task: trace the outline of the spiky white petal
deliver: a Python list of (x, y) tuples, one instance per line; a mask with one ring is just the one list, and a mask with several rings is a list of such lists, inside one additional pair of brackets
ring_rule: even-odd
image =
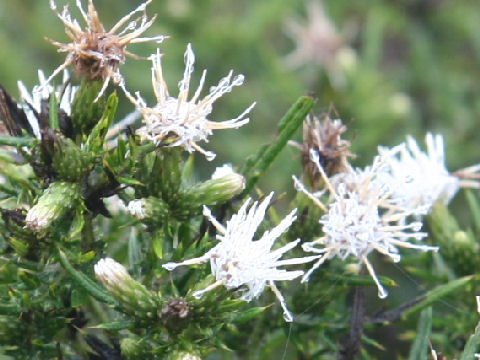
[(189, 152), (198, 151), (205, 155), (208, 160), (213, 160), (215, 154), (200, 147), (197, 143), (201, 141), (208, 142), (208, 138), (214, 130), (221, 129), (239, 128), (250, 121), (246, 116), (256, 103), (254, 103), (235, 119), (219, 122), (210, 121), (208, 118), (213, 109), (213, 103), (224, 94), (231, 92), (234, 87), (242, 85), (244, 80), (244, 75), (233, 76), (233, 70), (215, 86), (211, 87), (208, 95), (200, 100), (199, 98), (205, 79), (206, 71), (204, 71), (198, 88), (193, 96), (189, 101), (190, 83), (195, 57), (190, 44), (188, 44), (185, 54), (185, 69), (183, 79), (178, 83), (179, 92), (177, 98), (170, 96), (167, 85), (163, 77), (160, 52), (151, 56), (152, 64), (152, 81), (157, 103), (154, 107), (149, 107), (138, 92), (135, 97), (130, 94), (122, 84), (125, 94), (143, 115), (144, 125), (136, 131), (142, 139), (150, 140), (156, 144), (167, 144), (171, 146), (180, 146)]
[[(384, 298), (388, 294), (379, 281), (372, 266), (366, 257), (375, 250), (389, 257), (397, 263), (401, 258), (398, 247), (414, 248), (424, 251), (432, 250), (436, 251), (438, 248), (425, 245), (419, 245), (408, 242), (411, 237), (419, 241), (427, 235), (420, 231), (422, 224), (416, 221), (408, 223), (406, 219), (413, 214), (424, 213), (426, 209), (419, 207), (413, 209), (400, 207), (391, 201), (391, 189), (380, 180), (384, 163), (380, 157), (376, 158), (373, 165), (364, 169), (353, 169), (349, 172), (336, 175), (329, 180), (319, 162), (317, 153), (312, 151), (311, 156), (323, 177), (332, 198), (325, 213), (320, 219), (324, 235), (315, 241), (303, 243), (302, 248), (306, 251), (321, 254), (320, 258), (304, 276), (302, 282), (307, 281), (312, 273), (327, 259), (338, 257), (344, 260), (350, 256), (355, 257), (365, 264), (367, 269), (377, 285), (380, 298)], [(298, 186), (299, 181), (295, 179), (298, 188), (312, 198), (317, 198), (303, 187)]]
[[(431, 208), (435, 202), (440, 200), (447, 204), (455, 195), (461, 186), (478, 188), (480, 185), (478, 181), (469, 180), (463, 180), (448, 171), (445, 164), (444, 141), (442, 136), (426, 133), (426, 152), (422, 151), (418, 144), (413, 137), (408, 136), (406, 142), (399, 145), (392, 149), (379, 147), (379, 152), (385, 159), (387, 167), (385, 182), (389, 182), (393, 192), (392, 196), (399, 205), (406, 207), (415, 207), (421, 205)], [(478, 165), (461, 171), (467, 178), (478, 171)]]
[(234, 289), (243, 286), (241, 299), (248, 302), (257, 297), (262, 293), (266, 285), (270, 287), (279, 300), (284, 311), (284, 317), (286, 321), (292, 321), (292, 316), (286, 307), (285, 301), (273, 282), (283, 280), (292, 280), (302, 275), (303, 271), (288, 271), (284, 269), (278, 269), (279, 266), (287, 265), (302, 264), (318, 258), (318, 256), (280, 260), (283, 254), (295, 247), (300, 240), (291, 242), (275, 250), (271, 250), (277, 238), (287, 230), (296, 218), (296, 208), (288, 215), (273, 229), (265, 232), (259, 240), (254, 240), (254, 235), (263, 219), (273, 194), (273, 192), (260, 203), (254, 202), (251, 207), (249, 198), (238, 211), (227, 223), (226, 227), (222, 226), (211, 214), (207, 207), (204, 212), (216, 228), (218, 232), (217, 238), (220, 242), (213, 248), (201, 257), (184, 261), (180, 263), (167, 263), (162, 266), (170, 271), (179, 266), (204, 263), (209, 260), (212, 273), (217, 281), (205, 289), (195, 292), (194, 296), (201, 297), (205, 292), (222, 285), (229, 289)]
[(32, 92), (30, 93), (22, 81), (17, 81), (17, 85), (20, 93), (20, 98), (23, 103), (20, 104), (25, 113), (36, 138), (40, 139), (40, 128), (37, 117), (35, 113), (40, 114), (42, 111), (42, 103), (49, 100), (50, 96), (53, 92), (59, 102), (59, 106), (67, 115), (71, 115), (71, 104), (78, 89), (78, 86), (72, 86), (68, 83), (70, 78), (69, 72), (66, 69), (63, 73), (63, 78), (62, 85), (55, 88), (47, 83), (45, 76), (42, 70), (38, 70), (39, 84), (34, 86)]

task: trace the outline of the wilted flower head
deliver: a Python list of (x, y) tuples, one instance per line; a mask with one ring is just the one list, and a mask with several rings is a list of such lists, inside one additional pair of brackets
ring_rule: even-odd
[(237, 214), (233, 215), (225, 227), (214, 218), (208, 208), (204, 207), (204, 215), (208, 217), (219, 233), (217, 237), (221, 242), (201, 257), (188, 260), (178, 263), (167, 263), (162, 266), (170, 271), (179, 266), (203, 263), (210, 260), (211, 270), (217, 281), (203, 290), (197, 291), (193, 295), (199, 299), (206, 292), (223, 285), (230, 290), (245, 285), (241, 299), (248, 302), (257, 297), (262, 293), (266, 285), (270, 287), (279, 300), (284, 311), (284, 317), (286, 321), (292, 321), (292, 315), (288, 310), (283, 297), (275, 285), (274, 281), (285, 280), (292, 280), (302, 275), (303, 270), (289, 271), (276, 268), (285, 265), (301, 264), (311, 261), (316, 257), (297, 258), (281, 260), (282, 255), (297, 245), (299, 240), (291, 242), (273, 251), (271, 249), (276, 239), (285, 232), (296, 218), (294, 210), (274, 228), (270, 231), (266, 231), (259, 240), (254, 240), (255, 233), (263, 219), (268, 205), (273, 195), (273, 192), (259, 204), (255, 201), (247, 212), (250, 203), (250, 199), (243, 204)]
[(480, 188), (480, 182), (473, 179), (480, 169), (480, 165), (473, 166), (451, 174), (445, 166), (444, 142), (442, 136), (427, 133), (426, 138), (427, 151), (423, 152), (413, 137), (408, 136), (407, 141), (392, 149), (379, 147), (379, 153), (385, 158), (386, 168), (385, 181), (390, 182), (393, 193), (392, 197), (396, 199), (398, 204), (405, 207), (415, 207), (421, 205), (431, 208), (436, 201), (442, 200), (447, 204), (454, 196), (461, 187), (467, 187)]
[(290, 18), (286, 25), (287, 35), (291, 37), (296, 43), (296, 49), (286, 57), (287, 64), (292, 67), (297, 67), (305, 64), (309, 62), (323, 66), (329, 69), (333, 66), (337, 52), (342, 46), (342, 40), (336, 30), (334, 25), (325, 12), (322, 2), (315, 0), (310, 0), (307, 4), (307, 16), (308, 18), (306, 22), (300, 22)]
[[(66, 44), (48, 39), (53, 44), (59, 47), (59, 52), (66, 52), (67, 56), (63, 64), (58, 67), (48, 79), (47, 83), (62, 70), (70, 65), (74, 66), (75, 72), (91, 80), (104, 80), (103, 87), (98, 95), (97, 99), (102, 95), (111, 80), (117, 85), (123, 80), (118, 67), (125, 62), (125, 56), (140, 58), (125, 49), (128, 44), (152, 41), (159, 43), (163, 41), (166, 36), (160, 35), (153, 37), (140, 37), (152, 24), (157, 16), (153, 16), (149, 21), (145, 12), (146, 6), (153, 0), (147, 0), (130, 13), (120, 19), (110, 30), (106, 31), (91, 0), (88, 1), (88, 9), (86, 13), (82, 7), (81, 0), (76, 0), (76, 4), (87, 26), (83, 30), (77, 19), (72, 19), (67, 5), (60, 14), (54, 0), (50, 0), (50, 7), (65, 25), (65, 31), (71, 42)], [(142, 11), (143, 15), (130, 22), (131, 16)]]
[(350, 171), (351, 167), (347, 159), (355, 156), (349, 150), (351, 145), (349, 141), (341, 138), (341, 136), (347, 129), (340, 119), (336, 119), (332, 120), (328, 114), (325, 114), (321, 122), (317, 116), (312, 117), (308, 116), (303, 123), (303, 144), (292, 143), (302, 151), (302, 160), (304, 172), (312, 184), (314, 188), (318, 187), (321, 177), (316, 164), (311, 160), (310, 151), (313, 150), (319, 153), (320, 163), (327, 175), (331, 176), (337, 173)]
[(319, 162), (318, 155), (312, 150), (311, 156), (325, 182), (332, 199), (326, 207), (315, 195), (310, 193), (294, 176), (296, 188), (303, 192), (326, 212), (319, 221), (322, 225), (324, 235), (316, 240), (302, 244), (302, 248), (306, 251), (321, 254), (320, 258), (304, 276), (302, 282), (307, 281), (311, 274), (326, 260), (337, 256), (343, 260), (352, 255), (362, 261), (377, 285), (380, 299), (389, 295), (380, 283), (367, 256), (374, 250), (386, 255), (396, 262), (400, 261), (401, 257), (397, 247), (413, 248), (425, 251), (438, 249), (435, 247), (412, 244), (407, 240), (411, 238), (420, 240), (427, 235), (419, 231), (423, 225), (419, 222), (407, 223), (405, 219), (413, 214), (424, 213), (424, 208), (410, 209), (405, 209), (391, 202), (391, 190), (377, 178), (381, 172), (383, 162), (381, 158), (377, 157), (372, 166), (365, 169), (353, 169), (349, 172), (336, 175), (333, 179), (329, 180)]
[(167, 85), (163, 77), (163, 72), (161, 64), (161, 55), (157, 50), (157, 54), (151, 56), (152, 62), (152, 81), (157, 103), (154, 107), (149, 107), (137, 91), (135, 98), (123, 87), (126, 95), (143, 115), (144, 125), (137, 132), (141, 138), (149, 140), (158, 145), (163, 144), (171, 146), (182, 146), (189, 152), (198, 151), (205, 155), (209, 161), (216, 157), (213, 152), (206, 151), (196, 143), (200, 141), (208, 141), (208, 136), (212, 134), (213, 130), (221, 129), (238, 128), (247, 123), (249, 119), (245, 117), (253, 107), (255, 103), (250, 106), (240, 115), (236, 118), (221, 122), (210, 121), (207, 117), (211, 114), (213, 103), (224, 94), (232, 91), (233, 87), (242, 85), (245, 77), (241, 74), (232, 78), (233, 70), (227, 76), (221, 79), (217, 86), (211, 87), (208, 95), (200, 101), (199, 97), (205, 80), (206, 70), (203, 71), (199, 86), (189, 101), (190, 83), (195, 58), (190, 43), (185, 53), (185, 69), (183, 78), (179, 83), (179, 93), (177, 98), (170, 96)]
[(23, 104), (20, 104), (26, 115), (29, 123), (36, 137), (40, 139), (41, 136), (40, 131), (49, 122), (49, 99), (51, 94), (55, 95), (58, 101), (60, 115), (71, 115), (71, 104), (79, 87), (70, 85), (70, 76), (67, 70), (64, 69), (62, 85), (55, 88), (48, 83), (42, 70), (38, 70), (39, 84), (34, 86), (31, 94), (21, 80), (17, 82)]

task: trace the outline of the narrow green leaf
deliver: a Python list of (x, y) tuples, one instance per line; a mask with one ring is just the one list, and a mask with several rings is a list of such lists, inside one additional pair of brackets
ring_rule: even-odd
[(119, 182), (123, 184), (134, 186), (144, 186), (144, 184), (134, 178), (117, 176), (116, 179)]
[(81, 272), (74, 269), (68, 260), (67, 257), (63, 251), (59, 249), (59, 259), (62, 266), (65, 270), (73, 279), (76, 283), (80, 286), (90, 295), (101, 302), (109, 304), (114, 304), (116, 303), (112, 296), (107, 292), (98, 284), (91, 279), (86, 275)]
[(293, 135), (314, 105), (314, 99), (304, 96), (299, 98), (296, 102), (279, 122), (279, 133), (275, 140), (268, 146), (260, 149), (260, 150), (254, 158), (254, 160), (248, 161), (241, 173), (248, 179), (243, 195), (248, 194), (261, 176), (271, 164)]
[(86, 304), (87, 300), (87, 292), (82, 289), (83, 288), (73, 288), (71, 294), (71, 307), (78, 307), (83, 305)]
[(0, 135), (0, 145), (2, 145), (20, 147), (24, 146), (31, 147), (35, 144), (35, 139), (31, 137), (17, 137), (6, 135)]
[(461, 278), (451, 281), (446, 284), (441, 285), (431, 290), (424, 295), (420, 296), (417, 303), (404, 312), (403, 317), (407, 317), (430, 306), (435, 302), (445, 297), (468, 284), (475, 276), (466, 276)]
[(163, 257), (163, 234), (161, 231), (157, 231), (153, 237), (152, 242), (152, 247), (154, 252), (158, 259), (162, 259)]
[(49, 124), (51, 129), (55, 130), (59, 130), (60, 128), (59, 123), (58, 112), (58, 108), (57, 99), (55, 94), (55, 90), (50, 94), (49, 105)]
[[(354, 275), (347, 275), (349, 276), (342, 275), (338, 275), (330, 273), (326, 275), (332, 282), (332, 283), (336, 283), (345, 285), (360, 286), (376, 286), (375, 282), (370, 276)], [(399, 286), (394, 280), (384, 276), (379, 276), (379, 281), (385, 286), (390, 287), (394, 287)]]
[(130, 320), (122, 320), (118, 321), (115, 321), (107, 323), (100, 324), (92, 327), (90, 328), (103, 329), (103, 330), (116, 331), (123, 330), (132, 328), (134, 324), (134, 322)]
[(474, 334), (470, 337), (466, 344), (463, 352), (461, 355), (459, 360), (470, 360), (475, 359), (475, 354), (479, 351), (480, 347), (480, 321), (476, 326)]
[(244, 311), (235, 312), (231, 313), (228, 317), (228, 321), (239, 324), (242, 323), (246, 322), (252, 319), (253, 319), (265, 311), (268, 307), (269, 306), (265, 307), (256, 307), (250, 308)]
[(422, 311), (418, 322), (417, 329), (416, 337), (414, 341), (409, 355), (408, 360), (427, 360), (427, 357), (429, 346), (427, 341), (430, 335), (432, 326), (432, 306), (426, 308)]
[(90, 151), (97, 152), (103, 148), (103, 144), (106, 135), (109, 128), (113, 122), (114, 117), (118, 104), (118, 97), (114, 91), (108, 98), (106, 107), (101, 118), (98, 122), (93, 128), (86, 142), (85, 149), (87, 152)]
[(468, 204), (475, 229), (476, 234), (479, 235), (480, 233), (480, 204), (477, 197), (470, 189), (466, 189), (464, 193)]

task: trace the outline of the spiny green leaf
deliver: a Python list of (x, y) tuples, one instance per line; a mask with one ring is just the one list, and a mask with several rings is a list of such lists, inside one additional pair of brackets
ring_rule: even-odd
[(115, 321), (101, 324), (91, 327), (92, 328), (107, 330), (112, 331), (118, 331), (132, 328), (134, 324), (134, 322), (130, 320), (122, 320), (118, 321)]
[(5, 135), (0, 135), (0, 145), (13, 146), (20, 147), (24, 146), (31, 147), (35, 144), (36, 141), (37, 140), (31, 137), (17, 137)]
[(67, 256), (63, 251), (59, 249), (59, 259), (62, 266), (65, 270), (73, 279), (76, 283), (80, 286), (89, 294), (96, 299), (104, 303), (110, 304), (114, 304), (116, 303), (112, 296), (96, 283), (83, 273), (74, 269), (68, 260)]
[(84, 149), (88, 152), (89, 151), (97, 152), (102, 149), (106, 134), (109, 128), (113, 122), (114, 117), (118, 104), (118, 97), (114, 91), (109, 97), (103, 114), (101, 118), (98, 122), (93, 128), (88, 138)]
[(473, 275), (471, 276), (467, 276), (454, 280), (442, 285), (440, 285), (423, 295), (418, 298), (419, 301), (413, 306), (404, 312), (404, 317), (407, 317), (413, 314), (430, 306), (435, 302), (440, 300), (463, 287), (475, 278)]
[(260, 177), (271, 164), (293, 135), (314, 105), (314, 99), (304, 96), (299, 98), (280, 121), (279, 126), (279, 133), (275, 140), (268, 146), (261, 148), (253, 160), (248, 161), (242, 172), (242, 173), (248, 180), (243, 194), (245, 195), (249, 193)]
[(475, 333), (470, 337), (465, 346), (464, 351), (461, 355), (459, 360), (470, 360), (475, 359), (475, 354), (479, 351), (480, 347), (480, 321), (475, 328)]
[(408, 360), (427, 360), (428, 348), (428, 339), (430, 335), (432, 326), (432, 306), (426, 308), (421, 312), (417, 327), (417, 332), (416, 337), (412, 346), (410, 352)]
[(55, 94), (55, 90), (50, 94), (49, 109), (49, 122), (50, 128), (54, 130), (60, 130), (58, 114), (58, 109), (57, 98)]

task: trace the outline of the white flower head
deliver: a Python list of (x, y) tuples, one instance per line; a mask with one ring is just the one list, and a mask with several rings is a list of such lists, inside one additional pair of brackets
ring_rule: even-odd
[(307, 21), (298, 21), (290, 18), (286, 24), (287, 35), (293, 39), (296, 43), (296, 49), (286, 57), (286, 63), (291, 67), (298, 67), (310, 62), (331, 69), (333, 66), (337, 52), (342, 48), (343, 42), (334, 25), (326, 13), (322, 2), (318, 0), (310, 0), (307, 4)]
[(215, 86), (211, 87), (208, 95), (202, 99), (198, 99), (205, 81), (206, 71), (204, 69), (199, 85), (192, 98), (188, 99), (190, 91), (190, 82), (195, 58), (190, 43), (185, 53), (185, 69), (183, 79), (178, 83), (179, 93), (177, 98), (170, 96), (167, 85), (163, 77), (163, 72), (161, 64), (161, 55), (159, 51), (151, 56), (152, 64), (152, 81), (157, 103), (154, 107), (149, 107), (137, 91), (136, 98), (130, 94), (122, 84), (126, 95), (129, 99), (143, 115), (144, 125), (136, 131), (142, 139), (150, 140), (158, 145), (163, 144), (171, 146), (181, 146), (190, 153), (196, 150), (205, 155), (208, 160), (213, 160), (215, 154), (200, 147), (196, 142), (203, 141), (208, 142), (208, 136), (212, 134), (214, 130), (222, 129), (239, 128), (250, 121), (246, 116), (256, 103), (251, 104), (245, 111), (236, 118), (220, 122), (210, 121), (208, 117), (213, 109), (213, 103), (224, 94), (232, 91), (233, 87), (242, 85), (245, 77), (241, 74), (233, 77), (233, 70)]
[(127, 206), (127, 210), (130, 214), (131, 215), (135, 217), (136, 219), (141, 220), (147, 217), (147, 215), (145, 209), (145, 203), (144, 199), (137, 199), (129, 202)]
[(273, 195), (273, 192), (259, 204), (255, 201), (249, 209), (250, 199), (245, 202), (237, 213), (227, 223), (226, 228), (214, 218), (208, 208), (204, 207), (204, 215), (208, 217), (219, 233), (217, 237), (220, 242), (203, 256), (178, 263), (167, 263), (162, 266), (170, 271), (179, 266), (198, 264), (210, 261), (211, 270), (217, 281), (208, 287), (193, 294), (196, 298), (200, 298), (205, 293), (223, 284), (227, 289), (235, 289), (241, 286), (245, 286), (241, 299), (248, 302), (257, 297), (262, 293), (266, 285), (270, 287), (280, 302), (284, 312), (284, 319), (289, 322), (294, 319), (286, 306), (285, 300), (275, 285), (274, 281), (287, 280), (292, 280), (304, 274), (302, 270), (290, 271), (283, 269), (278, 269), (279, 266), (287, 265), (302, 264), (318, 258), (318, 256), (280, 260), (282, 255), (296, 246), (300, 240), (291, 242), (275, 250), (270, 250), (277, 238), (288, 229), (296, 218), (296, 208), (273, 229), (265, 232), (259, 240), (254, 240), (255, 233), (264, 218), (267, 207)]
[(50, 95), (54, 94), (58, 100), (59, 109), (63, 110), (67, 115), (71, 115), (71, 104), (79, 87), (70, 85), (70, 76), (68, 71), (64, 69), (62, 85), (55, 88), (48, 83), (42, 70), (38, 70), (39, 84), (34, 86), (32, 92), (30, 93), (22, 81), (18, 81), (17, 83), (23, 104), (20, 104), (26, 115), (30, 125), (36, 138), (40, 139), (41, 135), (40, 132), (39, 117), (46, 116), (45, 111), (46, 111), (45, 106), (48, 102)]
[(460, 171), (456, 174), (451, 174), (445, 166), (444, 141), (442, 136), (427, 133), (426, 138), (427, 151), (423, 152), (413, 137), (408, 136), (407, 141), (392, 149), (379, 147), (379, 152), (386, 160), (387, 169), (385, 181), (390, 183), (393, 193), (392, 197), (396, 199), (398, 204), (405, 207), (414, 207), (421, 205), (431, 208), (437, 200), (442, 200), (447, 204), (462, 186), (480, 188), (480, 182), (469, 179), (480, 169), (478, 165)]
[[(160, 44), (166, 37), (162, 35), (151, 37), (140, 37), (155, 21), (156, 16), (148, 19), (145, 11), (147, 5), (153, 0), (147, 0), (117, 22), (110, 30), (106, 31), (91, 0), (88, 1), (87, 12), (83, 9), (81, 0), (76, 0), (76, 4), (86, 24), (84, 30), (76, 19), (72, 19), (67, 5), (60, 14), (54, 0), (50, 0), (50, 7), (65, 26), (65, 32), (72, 42), (64, 43), (48, 40), (58, 48), (58, 52), (67, 52), (66, 60), (52, 74), (47, 80), (47, 83), (69, 65), (74, 65), (75, 72), (91, 80), (103, 80), (103, 85), (95, 101), (103, 94), (111, 80), (118, 85), (123, 79), (118, 67), (125, 62), (125, 56), (140, 59), (138, 56), (127, 51), (126, 46), (130, 44), (152, 41)], [(130, 20), (135, 13), (144, 13), (135, 20)]]
[(413, 244), (407, 240), (413, 238), (417, 240), (424, 238), (426, 234), (419, 231), (423, 225), (419, 222), (407, 223), (405, 219), (411, 215), (424, 212), (424, 208), (405, 209), (392, 203), (390, 196), (392, 191), (377, 178), (383, 167), (383, 160), (377, 156), (372, 166), (365, 169), (354, 169), (350, 172), (337, 175), (329, 180), (319, 162), (317, 153), (312, 150), (311, 155), (319, 170), (322, 175), (332, 199), (327, 206), (321, 203), (316, 194), (312, 194), (293, 176), (296, 188), (303, 192), (326, 212), (319, 221), (323, 226), (323, 236), (313, 241), (302, 244), (302, 248), (306, 251), (321, 254), (320, 258), (304, 276), (302, 282), (308, 281), (310, 276), (325, 260), (338, 257), (344, 260), (350, 256), (358, 258), (364, 264), (378, 287), (378, 294), (380, 298), (385, 298), (388, 294), (379, 281), (372, 266), (367, 257), (373, 250), (377, 251), (389, 257), (395, 262), (399, 262), (401, 257), (397, 247), (402, 247), (418, 249), (424, 251), (438, 249), (430, 246)]
[(94, 272), (97, 279), (108, 289), (113, 286), (117, 286), (125, 281), (125, 279), (130, 279), (131, 277), (123, 265), (120, 264), (111, 258), (102, 258), (94, 266)]

